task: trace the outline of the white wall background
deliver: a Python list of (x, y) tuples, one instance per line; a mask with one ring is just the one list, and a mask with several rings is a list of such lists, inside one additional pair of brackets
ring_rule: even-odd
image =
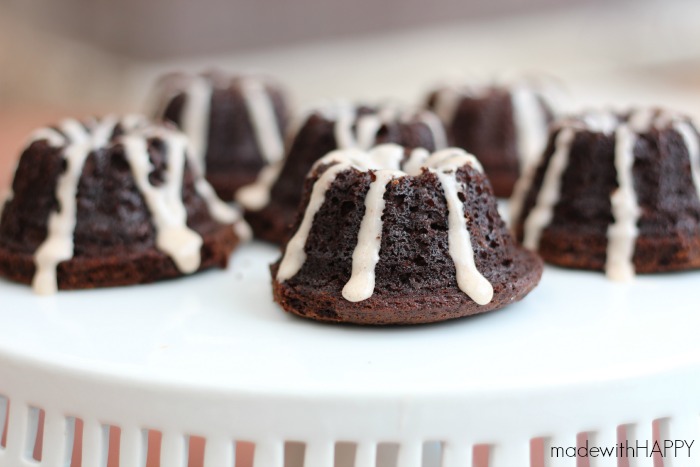
[(378, 33), (184, 58), (147, 59), (119, 54), (100, 46), (98, 42), (71, 39), (14, 15), (13, 10), (0, 8), (0, 97), (6, 109), (48, 104), (67, 109), (98, 111), (139, 109), (154, 78), (164, 71), (181, 68), (196, 69), (218, 66), (235, 70), (258, 69), (274, 75), (287, 84), (301, 104), (328, 97), (418, 99), (423, 89), (431, 83), (447, 77), (476, 75), (482, 77), (532, 72), (544, 72), (560, 77), (573, 94), (575, 105), (624, 105), (635, 102), (667, 104), (695, 114), (700, 108), (697, 97), (700, 93), (700, 3), (693, 0), (679, 0), (587, 5), (511, 17), (461, 21), (383, 33)]

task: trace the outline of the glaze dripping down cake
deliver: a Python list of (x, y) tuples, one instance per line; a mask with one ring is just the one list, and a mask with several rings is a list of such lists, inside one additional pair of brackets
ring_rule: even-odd
[(334, 151), (315, 163), (306, 180), (299, 214), (291, 238), (284, 248), (282, 258), (272, 266), (274, 298), (286, 311), (315, 320), (364, 324), (409, 324), (435, 322), (497, 309), (522, 298), (537, 285), (543, 266), (536, 255), (520, 248), (511, 236), (500, 217), (489, 182), (476, 159), (462, 150), (453, 148), (431, 153), (424, 148), (411, 149), (389, 144), (376, 147), (368, 152), (356, 149)]
[(592, 112), (560, 121), (553, 127), (548, 146), (536, 171), (523, 180), (526, 190), (511, 201), (515, 230), (525, 247), (539, 252), (545, 261), (565, 267), (605, 271), (610, 278), (623, 281), (631, 279), (635, 274), (700, 268), (700, 155), (697, 130), (688, 118), (672, 112), (645, 107), (628, 113)]
[(120, 118), (109, 116), (102, 119), (85, 121), (67, 120), (56, 126), (36, 131), (20, 158), (10, 193), (0, 205), (0, 275), (18, 282), (29, 284), (40, 294), (50, 294), (59, 289), (75, 289), (114, 286), (150, 282), (192, 273), (206, 268), (226, 266), (230, 254), (239, 242), (249, 235), (249, 229), (238, 213), (219, 200), (211, 186), (192, 169), (185, 136), (172, 128), (150, 124), (146, 119), (135, 116)]
[(426, 111), (403, 111), (389, 105), (376, 107), (358, 105), (337, 101), (311, 110), (299, 120), (291, 134), (288, 152), (283, 162), (269, 167), (263, 171), (255, 184), (241, 189), (237, 199), (246, 210), (246, 218), (251, 225), (257, 238), (280, 244), (288, 238), (298, 205), (301, 200), (302, 189), (306, 175), (315, 162), (332, 150), (356, 148), (365, 150), (382, 143), (395, 143), (410, 147), (422, 147), (432, 150), (443, 148), (446, 144), (444, 130), (441, 123), (433, 113)]

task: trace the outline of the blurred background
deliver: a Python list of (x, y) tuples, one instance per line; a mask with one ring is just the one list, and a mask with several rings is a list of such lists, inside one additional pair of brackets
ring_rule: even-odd
[(4, 0), (0, 5), (0, 186), (7, 182), (11, 165), (31, 128), (68, 116), (142, 110), (152, 82), (161, 72), (177, 69), (198, 70), (215, 66), (230, 70), (267, 72), (286, 84), (299, 105), (337, 96), (369, 100), (392, 98), (415, 104), (432, 82), (463, 77), (489, 78), (538, 73), (557, 78), (568, 94), (565, 105), (571, 108), (607, 105), (622, 107), (636, 103), (659, 103), (696, 115), (700, 114), (700, 3), (695, 0), (648, 1), (516, 0), (360, 0), (341, 2), (322, 0), (121, 0)]

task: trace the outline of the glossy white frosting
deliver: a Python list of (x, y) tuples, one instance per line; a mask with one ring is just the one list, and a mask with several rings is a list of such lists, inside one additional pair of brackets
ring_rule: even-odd
[[(429, 131), (436, 149), (443, 149), (446, 144), (446, 136), (442, 124), (432, 112), (422, 111), (417, 112), (403, 111), (394, 106), (386, 106), (380, 107), (370, 112), (358, 115), (358, 106), (344, 100), (337, 100), (316, 108), (308, 112), (293, 125), (295, 129), (291, 136), (292, 140), (303, 127), (314, 112), (321, 115), (328, 120), (334, 122), (333, 133), (337, 149), (346, 149), (355, 148), (363, 150), (368, 150), (376, 145), (377, 138), (381, 129), (387, 124), (393, 122), (407, 123), (413, 121), (419, 122), (425, 125)], [(284, 160), (270, 165), (259, 174), (256, 182), (240, 189), (236, 195), (236, 200), (246, 209), (252, 211), (260, 211), (270, 203), (270, 191), (277, 180), (284, 166)]]
[(209, 131), (210, 111), (213, 88), (210, 81), (203, 77), (197, 76), (192, 76), (185, 89), (185, 99), (180, 120), (180, 126), (182, 130), (188, 137), (190, 153), (193, 161), (194, 168), (201, 174), (206, 173), (206, 166), (205, 157), (208, 149)]
[(615, 132), (615, 152), (614, 163), (616, 171), (618, 187), (611, 195), (611, 204), (614, 221), (608, 228), (607, 234), (608, 240), (605, 270), (609, 278), (618, 281), (629, 281), (634, 277), (635, 273), (634, 265), (632, 261), (636, 239), (638, 235), (637, 223), (640, 215), (633, 178), (634, 154), (634, 147), (637, 137), (630, 125), (621, 125)]
[[(142, 195), (151, 214), (156, 233), (156, 247), (172, 258), (180, 271), (187, 274), (195, 271), (199, 268), (201, 261), (200, 251), (203, 241), (201, 235), (186, 226), (187, 214), (182, 198), (183, 176), (186, 157), (186, 139), (177, 135), (160, 135), (156, 133), (146, 134), (129, 134), (120, 139), (125, 149), (125, 155), (129, 164), (137, 186)], [(154, 187), (149, 180), (149, 174), (155, 169), (149, 158), (148, 147), (148, 136), (153, 137), (159, 136), (165, 142), (168, 159), (162, 185)]]
[(554, 208), (559, 201), (561, 190), (561, 182), (564, 172), (568, 165), (570, 150), (576, 133), (570, 128), (564, 128), (558, 133), (555, 143), (555, 151), (545, 173), (543, 182), (535, 204), (524, 223), (524, 237), (523, 244), (527, 249), (538, 250), (542, 232), (551, 222)]
[(457, 280), (459, 288), (477, 303), (484, 306), (493, 298), (493, 287), (476, 268), (473, 250), (462, 203), (458, 194), (465, 191), (457, 178), (457, 170), (466, 165), (482, 171), (477, 159), (460, 149), (448, 148), (429, 155), (424, 149), (413, 150), (404, 162), (404, 149), (398, 145), (389, 144), (377, 146), (369, 152), (354, 148), (334, 151), (318, 161), (315, 166), (331, 164), (315, 183), (300, 226), (289, 242), (279, 267), (276, 279), (281, 282), (291, 279), (300, 271), (306, 260), (305, 247), (316, 215), (324, 203), (326, 194), (339, 174), (346, 170), (372, 171), (375, 177), (365, 198), (365, 212), (361, 222), (356, 245), (353, 252), (351, 278), (344, 286), (342, 294), (347, 301), (358, 302), (370, 298), (374, 293), (375, 269), (379, 260), (383, 225), (382, 217), (385, 206), (384, 196), (387, 185), (394, 179), (420, 175), (424, 169), (435, 173), (442, 187), (448, 208), (448, 230), (449, 252), (457, 271)]
[(56, 272), (59, 263), (71, 259), (74, 251), (73, 233), (76, 225), (77, 203), (77, 191), (85, 160), (94, 149), (107, 143), (119, 120), (107, 118), (91, 131), (81, 123), (75, 120), (66, 120), (61, 123), (60, 130), (63, 134), (63, 141), (46, 131), (38, 133), (39, 138), (49, 135), (48, 144), (66, 144), (63, 153), (63, 157), (66, 163), (66, 170), (57, 178), (56, 197), (60, 209), (50, 213), (47, 225), (47, 237), (38, 248), (34, 255), (36, 271), (31, 285), (38, 294), (45, 295), (54, 294), (57, 290)]

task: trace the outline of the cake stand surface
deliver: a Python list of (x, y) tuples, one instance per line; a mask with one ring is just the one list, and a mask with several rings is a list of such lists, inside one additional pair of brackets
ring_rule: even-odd
[[(205, 466), (233, 466), (236, 440), (255, 443), (255, 464), (260, 467), (282, 466), (291, 442), (302, 443), (305, 467), (324, 467), (345, 462), (360, 467), (389, 464), (404, 467), (426, 465), (469, 466), (480, 445), (489, 466), (525, 466), (540, 453), (547, 465), (576, 465), (576, 459), (551, 457), (549, 447), (573, 447), (585, 432), (590, 445), (611, 446), (625, 438), (632, 440), (696, 439), (700, 409), (700, 272), (637, 277), (630, 285), (610, 282), (601, 274), (547, 268), (539, 287), (523, 301), (494, 313), (432, 325), (409, 327), (369, 328), (320, 324), (286, 314), (271, 301), (269, 265), (279, 254), (270, 246), (254, 243), (237, 250), (227, 271), (212, 271), (184, 279), (143, 286), (90, 291), (62, 292), (52, 297), (37, 297), (28, 287), (0, 281), (0, 421), (8, 416), (5, 448), (0, 446), (0, 466), (40, 465), (30, 457), (36, 438), (37, 413), (44, 413), (42, 465), (69, 465), (76, 418), (82, 422), (83, 466), (102, 465), (107, 447), (106, 426), (118, 427), (121, 466), (142, 465), (147, 448), (143, 430), (162, 432), (161, 466), (187, 466), (188, 436), (205, 437)], [(700, 446), (694, 445), (689, 456), (680, 451), (664, 459), (664, 466), (700, 465)], [(627, 458), (630, 466), (654, 465), (651, 457)], [(589, 458), (590, 465), (617, 465), (615, 458)], [(339, 443), (353, 453), (341, 460)], [(394, 449), (393, 460), (381, 453)]]

